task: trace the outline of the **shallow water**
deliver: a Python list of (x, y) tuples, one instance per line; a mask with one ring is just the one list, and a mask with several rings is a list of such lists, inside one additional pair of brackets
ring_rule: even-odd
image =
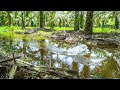
[(66, 43), (58, 41), (55, 41), (47, 39), (41, 39), (39, 40), (30, 35), (27, 35), (21, 38), (15, 38), (13, 39), (9, 38), (7, 39), (1, 38), (0, 47), (0, 54), (2, 54), (2, 56), (1, 57), (6, 55), (8, 56), (13, 54), (14, 53), (15, 55), (22, 54), (24, 57), (23, 61), (24, 60), (34, 65), (39, 65), (43, 66), (60, 68), (74, 70), (80, 73), (81, 78), (120, 78), (120, 51), (119, 49), (109, 48), (104, 49), (95, 47), (87, 46), (86, 44), (82, 43), (78, 43), (75, 45), (66, 44)]

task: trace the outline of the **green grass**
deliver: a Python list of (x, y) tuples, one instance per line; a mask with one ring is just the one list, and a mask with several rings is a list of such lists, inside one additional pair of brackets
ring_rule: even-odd
[(13, 38), (17, 36), (17, 35), (13, 33), (17, 31), (18, 32), (22, 32), (23, 30), (22, 31), (20, 27), (10, 26), (12, 27), (4, 26), (4, 27), (0, 27), (0, 37), (6, 37), (7, 38), (12, 37)]
[(35, 35), (38, 36), (45, 36), (43, 37), (51, 36), (53, 32), (50, 32), (38, 31), (39, 32)]
[(120, 29), (117, 30), (109, 28), (93, 28), (93, 32), (100, 33), (108, 33), (115, 32), (120, 33)]
[[(56, 31), (69, 30), (74, 30), (74, 28), (72, 27), (54, 27), (53, 29), (57, 30)], [(49, 29), (51, 28), (49, 27), (44, 27)]]
[(7, 26), (3, 26), (5, 27), (0, 27), (0, 31), (5, 31), (5, 30), (9, 31), (20, 30), (20, 27), (13, 26), (9, 27)]
[[(12, 38), (20, 36), (20, 37), (23, 35), (19, 35), (13, 33), (15, 32), (24, 32), (26, 31), (21, 29), (23, 28), (14, 26), (9, 27), (7, 26), (3, 26), (5, 27), (0, 27), (0, 37), (14, 37)], [(93, 32), (100, 33), (108, 33), (115, 32), (120, 33), (120, 29), (117, 30), (109, 28), (93, 28)], [(39, 32), (37, 33), (36, 34), (36, 35), (41, 36), (51, 36), (54, 31), (52, 32), (51, 32), (37, 31)], [(74, 30), (74, 28), (72, 27), (55, 27), (53, 28), (57, 31), (68, 30)], [(36, 27), (25, 27), (31, 29)], [(47, 28), (51, 28), (49, 27), (44, 27)]]

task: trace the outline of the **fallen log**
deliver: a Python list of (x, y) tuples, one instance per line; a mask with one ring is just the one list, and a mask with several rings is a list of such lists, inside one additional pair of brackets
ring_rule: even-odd
[(17, 59), (18, 59), (22, 56), (14, 56), (16, 57), (5, 59), (0, 59), (0, 63), (9, 61)]

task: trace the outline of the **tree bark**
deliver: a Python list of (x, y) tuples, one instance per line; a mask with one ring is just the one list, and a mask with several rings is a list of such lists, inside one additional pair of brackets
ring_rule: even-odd
[(12, 11), (7, 11), (8, 15), (9, 24), (8, 22), (9, 28), (11, 25), (11, 17), (10, 12)]
[(79, 17), (79, 11), (75, 11), (75, 19), (74, 26), (74, 30), (79, 30), (79, 19), (78, 21)]
[(83, 12), (81, 12), (80, 19), (80, 28), (83, 28), (83, 16), (84, 18)]
[(22, 11), (21, 15), (22, 13), (22, 27), (24, 30), (25, 26), (25, 11)]
[(61, 22), (61, 18), (59, 22), (59, 27), (62, 27)]
[(1, 23), (3, 23), (0, 25), (4, 26), (5, 25), (4, 16), (4, 12), (2, 11)]
[[(15, 11), (15, 19), (17, 19), (17, 11)], [(16, 20), (14, 24), (16, 27), (17, 23)]]
[(40, 28), (43, 28), (44, 26), (44, 16), (43, 11), (40, 11)]
[(117, 16), (115, 16), (115, 29), (119, 29), (119, 20)]
[(93, 33), (93, 28), (92, 30), (93, 26), (93, 11), (87, 11), (86, 18), (85, 31), (84, 29), (85, 33), (85, 34), (92, 35)]

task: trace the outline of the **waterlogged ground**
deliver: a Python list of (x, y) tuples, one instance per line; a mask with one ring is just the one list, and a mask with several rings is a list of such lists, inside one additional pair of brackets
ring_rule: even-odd
[(53, 40), (48, 38), (39, 38), (41, 39), (36, 38), (35, 34), (30, 34), (32, 35), (27, 35), (19, 36), (15, 38), (3, 38), (3, 36), (0, 40), (0, 55), (1, 53), (0, 59), (4, 56), (8, 56), (13, 54), (14, 53), (16, 55), (20, 55), (24, 56), (20, 59), (32, 64), (36, 66), (43, 66), (50, 67), (61, 68), (65, 69), (72, 70), (79, 72), (80, 78), (120, 78), (120, 52), (119, 48), (100, 48), (96, 47), (88, 46), (85, 44), (80, 42), (76, 42), (78, 43), (73, 45), (74, 44), (65, 43), (61, 41), (57, 40)]

